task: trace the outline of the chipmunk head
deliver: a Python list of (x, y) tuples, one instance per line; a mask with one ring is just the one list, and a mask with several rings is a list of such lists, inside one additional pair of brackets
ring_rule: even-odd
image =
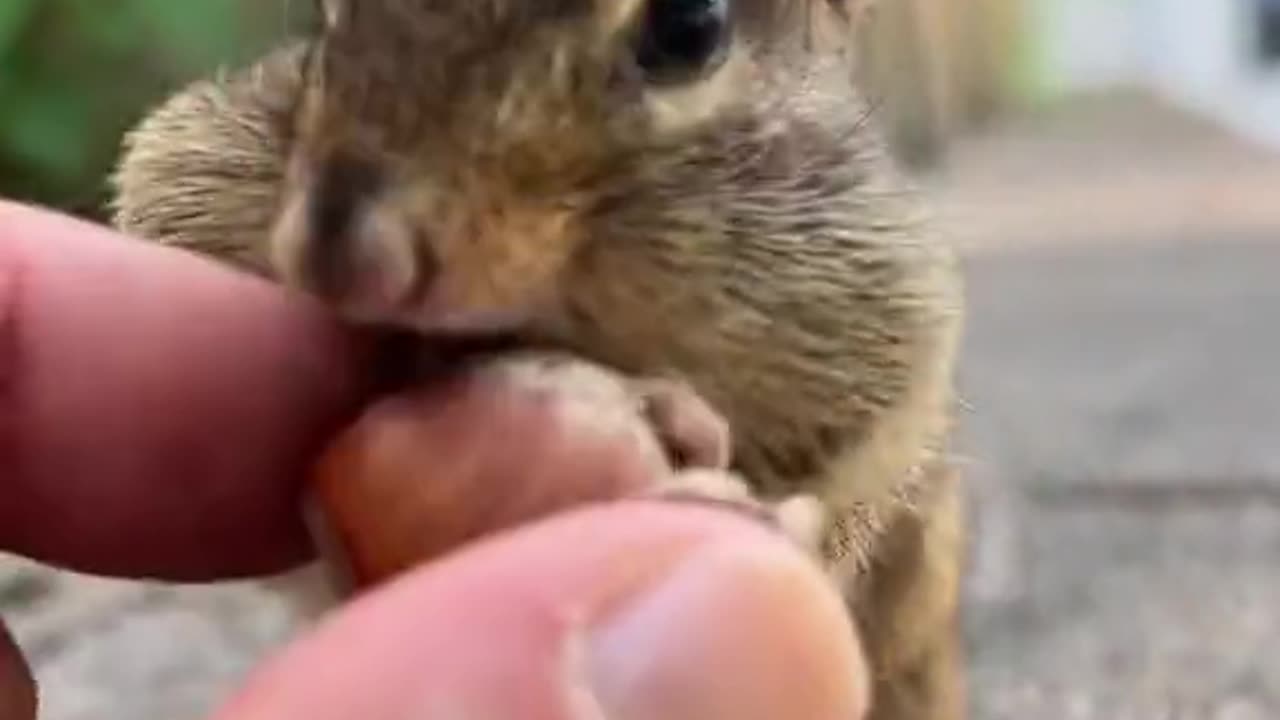
[(322, 0), (323, 25), (313, 43), (293, 128), (293, 146), (281, 211), (271, 238), (272, 260), (282, 278), (329, 301), (352, 318), (434, 332), (488, 332), (509, 329), (557, 307), (566, 269), (585, 245), (636, 240), (601, 236), (601, 216), (645, 186), (667, 183), (653, 157), (683, 158), (687, 149), (723, 132), (752, 105), (769, 64), (761, 61), (796, 37), (815, 5), (829, 13), (831, 2), (819, 0)]

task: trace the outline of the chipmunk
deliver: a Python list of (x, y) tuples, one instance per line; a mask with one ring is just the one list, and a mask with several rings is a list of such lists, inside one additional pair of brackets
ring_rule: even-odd
[(859, 8), (849, 0), (321, 0), (322, 27), (242, 71), (192, 85), (153, 111), (129, 137), (116, 177), (115, 224), (126, 233), (207, 254), (321, 297), (351, 321), (396, 326), (430, 337), (517, 335), (639, 378), (677, 378), (723, 415), (732, 433), (732, 468), (761, 500), (816, 496), (831, 518), (822, 535), (821, 557), (844, 591), (875, 675), (872, 720), (951, 720), (965, 717), (965, 686), (957, 610), (964, 544), (960, 490), (946, 453), (954, 413), (953, 371), (962, 322), (962, 286), (956, 256), (931, 225), (919, 199), (892, 160), (852, 79), (848, 42)]

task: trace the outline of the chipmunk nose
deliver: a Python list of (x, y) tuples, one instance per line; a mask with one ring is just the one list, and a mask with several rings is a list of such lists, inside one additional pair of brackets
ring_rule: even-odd
[(297, 278), (303, 289), (362, 319), (387, 322), (403, 312), (405, 305), (426, 291), (439, 273), (439, 263), (430, 245), (405, 217), (379, 199), (379, 183), (375, 172), (366, 165), (344, 159), (336, 159), (327, 165), (310, 190), (302, 208), (303, 237), (297, 264)]

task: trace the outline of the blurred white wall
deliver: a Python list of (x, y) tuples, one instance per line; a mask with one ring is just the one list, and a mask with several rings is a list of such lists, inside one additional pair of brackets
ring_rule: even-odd
[(1134, 37), (1132, 3), (1128, 0), (1029, 0), (1032, 21), (1039, 48), (1042, 79), (1046, 91), (1054, 95), (1092, 90), (1130, 83), (1137, 78), (1137, 48)]
[(1255, 52), (1254, 4), (1259, 0), (1031, 0), (1032, 31), (1037, 38), (1043, 90), (1054, 97), (1080, 91), (1139, 84), (1159, 92), (1176, 103), (1208, 115), (1244, 135), (1280, 148), (1280, 65), (1265, 68)]

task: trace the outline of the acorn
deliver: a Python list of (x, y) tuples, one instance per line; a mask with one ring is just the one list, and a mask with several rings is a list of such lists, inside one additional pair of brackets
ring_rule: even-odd
[(501, 356), (473, 362), (412, 391), (377, 402), (326, 449), (311, 476), (311, 526), (322, 556), (326, 559), (344, 596), (381, 582), (487, 535), (579, 505), (639, 495), (674, 471), (665, 443), (654, 430), (649, 402), (632, 381), (592, 363), (553, 354), (527, 353)]

